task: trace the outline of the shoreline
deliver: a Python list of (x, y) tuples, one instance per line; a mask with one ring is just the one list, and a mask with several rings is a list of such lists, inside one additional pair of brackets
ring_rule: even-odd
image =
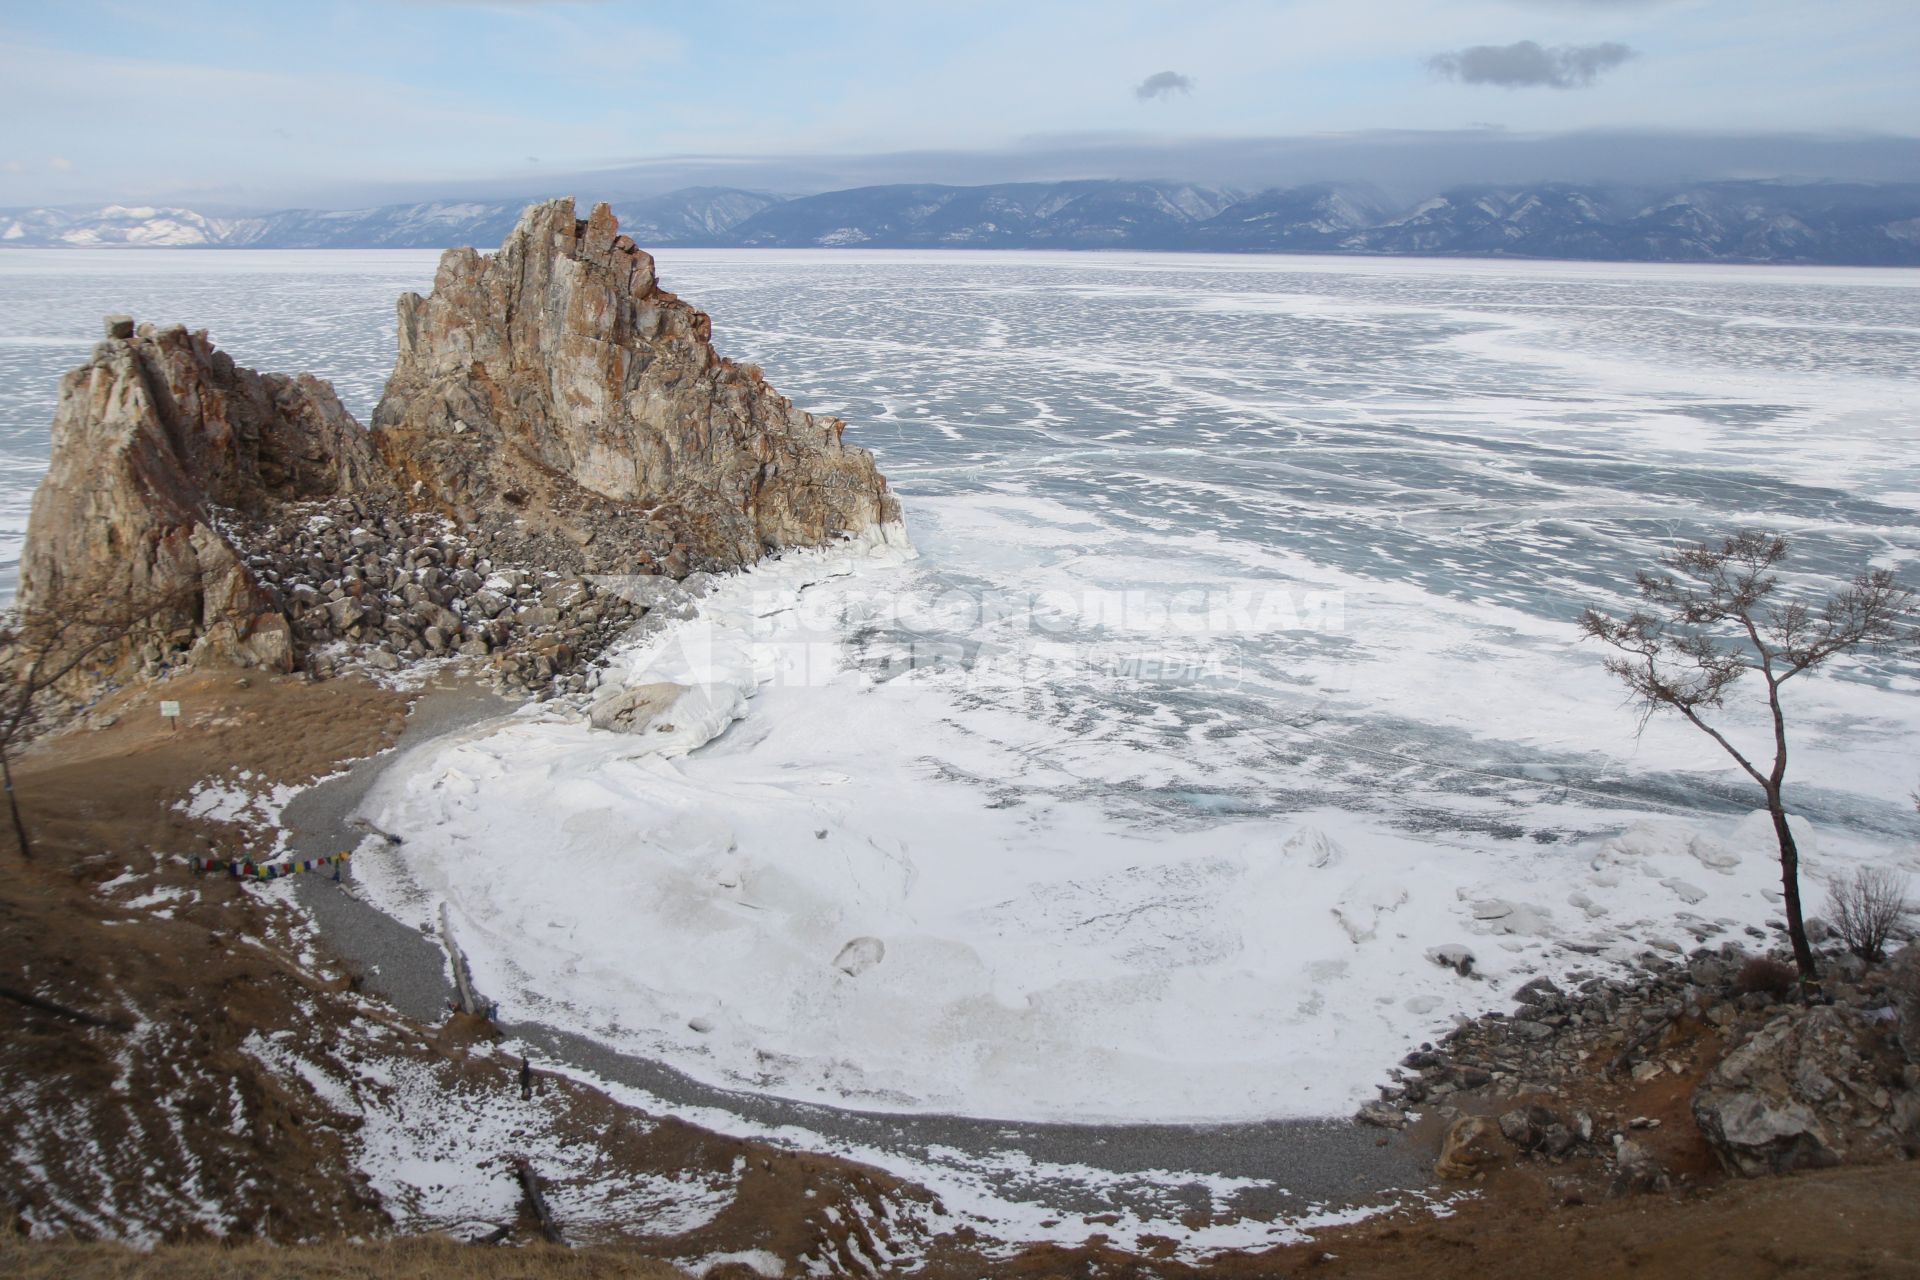
[[(616, 1051), (589, 1036), (537, 1020), (500, 1023), (502, 1037), (525, 1048), (538, 1067), (640, 1094), (638, 1104), (725, 1132), (876, 1164), (908, 1180), (987, 1184), (992, 1194), (1043, 1218), (1057, 1214), (1139, 1214), (1143, 1228), (1184, 1214), (1203, 1213), (1224, 1230), (1247, 1220), (1280, 1222), (1328, 1212), (1385, 1210), (1428, 1192), (1432, 1183), (1417, 1137), (1375, 1130), (1344, 1117), (1219, 1124), (1163, 1123), (1089, 1124), (1014, 1121), (930, 1112), (881, 1112), (837, 1107), (708, 1085), (665, 1062)], [(431, 1025), (445, 1019), (453, 987), (440, 943), (326, 879), (300, 877), (293, 892), (328, 947), (365, 977), (366, 987), (405, 1015)], [(389, 768), (412, 752), (510, 714), (516, 706), (470, 676), (439, 677), (418, 695), (395, 745), (300, 793), (281, 815), (296, 853), (305, 856), (356, 846), (364, 837), (349, 824), (356, 808)]]

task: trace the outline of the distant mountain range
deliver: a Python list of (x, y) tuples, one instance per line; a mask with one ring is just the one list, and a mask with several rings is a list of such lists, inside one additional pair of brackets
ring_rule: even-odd
[[(613, 205), (624, 230), (643, 246), (1069, 249), (1493, 256), (1624, 261), (1807, 263), (1885, 266), (1920, 266), (1920, 184), (1720, 182), (1654, 190), (1555, 184), (1462, 187), (1408, 206), (1366, 186), (1317, 184), (1254, 193), (1167, 182), (1076, 181), (975, 186), (905, 185), (866, 187), (795, 198), (728, 188), (693, 188)], [(211, 215), (180, 207), (0, 209), (0, 247), (436, 248), (498, 244), (529, 200), (430, 202), (351, 211), (287, 210), (261, 214)]]

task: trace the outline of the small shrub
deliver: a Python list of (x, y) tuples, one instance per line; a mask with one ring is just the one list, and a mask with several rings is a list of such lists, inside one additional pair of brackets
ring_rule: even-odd
[(1770, 957), (1756, 956), (1747, 959), (1734, 979), (1733, 988), (1736, 994), (1743, 995), (1757, 992), (1764, 993), (1778, 1000), (1785, 1000), (1796, 990), (1799, 972), (1793, 965)]
[(1915, 908), (1905, 897), (1905, 877), (1885, 867), (1859, 867), (1849, 879), (1835, 878), (1829, 885), (1827, 910), (1848, 950), (1865, 962), (1876, 963), (1883, 959), (1885, 945), (1899, 921)]

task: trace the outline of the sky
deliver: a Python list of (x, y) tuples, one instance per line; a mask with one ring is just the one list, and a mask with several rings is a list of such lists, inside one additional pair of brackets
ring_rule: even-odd
[(1333, 179), (1472, 180), (1763, 177), (1920, 179), (1920, 0), (893, 0), (701, 0), (257, 0), (253, 3), (0, 0), (0, 205), (169, 200), (208, 208), (347, 207), (412, 199), (570, 191), (624, 198), (702, 182), (794, 193), (875, 182), (1160, 176), (1254, 187)]

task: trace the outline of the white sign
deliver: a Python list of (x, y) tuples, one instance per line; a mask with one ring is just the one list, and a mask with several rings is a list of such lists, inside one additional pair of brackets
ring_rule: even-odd
[(163, 700), (160, 704), (160, 713), (167, 718), (178, 718), (181, 714), (179, 701)]

